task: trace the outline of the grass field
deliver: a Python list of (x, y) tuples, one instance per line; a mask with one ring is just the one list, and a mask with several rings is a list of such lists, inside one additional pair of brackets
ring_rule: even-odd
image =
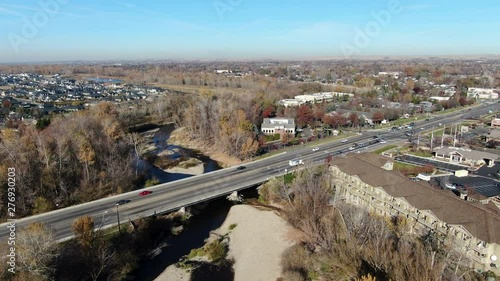
[(382, 154), (384, 152), (392, 149), (398, 147), (397, 145), (388, 145), (390, 146), (386, 146), (381, 148), (374, 151), (374, 153), (378, 154)]

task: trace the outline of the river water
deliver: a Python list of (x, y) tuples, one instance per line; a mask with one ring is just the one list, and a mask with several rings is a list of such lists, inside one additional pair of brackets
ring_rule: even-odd
[[(171, 151), (173, 154), (169, 156), (173, 159), (177, 159), (184, 155), (198, 159), (204, 163), (204, 173), (211, 172), (222, 168), (218, 163), (218, 162), (203, 154), (197, 151), (179, 146), (168, 143), (168, 139), (175, 128), (171, 123), (160, 127), (154, 134), (152, 141), (156, 148), (155, 152), (160, 152), (166, 150)], [(139, 169), (146, 172), (149, 178), (154, 177), (158, 179), (162, 183), (170, 182), (188, 177), (192, 176), (191, 175), (175, 173), (168, 173), (146, 161), (139, 159), (137, 164)]]
[[(209, 236), (210, 232), (220, 227), (226, 218), (233, 203), (224, 198), (208, 202), (198, 215), (192, 217), (189, 222), (180, 235), (170, 237), (165, 241), (168, 246), (162, 249), (161, 253), (149, 260), (142, 261), (138, 270), (133, 273), (135, 281), (152, 281), (156, 278), (169, 266), (178, 262), (181, 257), (188, 254), (193, 249), (202, 247)], [(161, 127), (154, 135), (153, 140), (158, 150), (168, 149), (174, 151), (182, 151), (190, 156), (203, 161), (205, 173), (221, 169), (217, 162), (206, 156), (195, 151), (179, 147), (171, 144), (165, 143), (173, 129), (173, 125), (167, 125)], [(159, 179), (161, 183), (173, 181), (191, 176), (192, 175), (177, 174), (167, 173), (145, 161), (141, 161), (142, 168), (146, 168), (148, 172), (148, 176), (153, 176)], [(197, 274), (204, 277), (199, 280), (210, 281), (219, 281), (234, 280), (230, 277), (233, 276), (232, 270), (229, 265), (228, 267), (219, 268), (216, 272), (208, 268)], [(254, 198), (258, 195), (255, 189), (250, 189), (243, 193), (244, 198)], [(182, 157), (180, 153), (173, 153), (172, 158)]]

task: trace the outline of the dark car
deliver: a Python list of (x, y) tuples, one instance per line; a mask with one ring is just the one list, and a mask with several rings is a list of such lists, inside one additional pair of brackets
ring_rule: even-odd
[(143, 191), (139, 193), (139, 196), (146, 196), (154, 192), (150, 191)]
[(244, 166), (239, 166), (238, 168), (237, 166), (237, 170), (243, 170), (247, 168)]
[(126, 204), (132, 201), (130, 200), (120, 200), (115, 204), (117, 205), (121, 205)]

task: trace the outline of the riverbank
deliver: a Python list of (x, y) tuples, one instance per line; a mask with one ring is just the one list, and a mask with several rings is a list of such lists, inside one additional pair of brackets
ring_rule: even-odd
[(204, 164), (202, 161), (195, 158), (189, 158), (188, 160), (181, 162), (175, 167), (164, 169), (165, 172), (176, 174), (181, 174), (194, 176), (196, 175), (200, 175), (204, 173)]
[[(294, 244), (292, 240), (287, 238), (293, 232), (293, 228), (288, 225), (286, 221), (273, 211), (261, 210), (249, 205), (236, 205), (231, 208), (227, 217), (221, 227), (212, 232), (211, 236), (207, 240), (207, 244), (215, 239), (227, 235), (228, 246), (229, 250), (227, 255), (227, 259), (234, 260), (234, 281), (276, 280), (281, 277), (281, 259), (283, 252)], [(161, 281), (190, 280), (191, 273), (172, 264), (159, 276), (154, 281)]]
[(211, 147), (201, 143), (200, 141), (194, 140), (190, 138), (186, 129), (184, 128), (176, 128), (170, 135), (168, 142), (174, 145), (176, 145), (199, 151), (211, 158), (219, 163), (219, 165), (225, 168), (238, 165), (242, 163), (242, 161), (235, 157), (232, 157), (213, 147)]

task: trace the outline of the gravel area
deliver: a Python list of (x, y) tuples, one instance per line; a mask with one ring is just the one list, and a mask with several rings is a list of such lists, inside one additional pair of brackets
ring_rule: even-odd
[(232, 207), (228, 216), (222, 226), (216, 232), (220, 234), (228, 233), (230, 225), (236, 224), (236, 226), (229, 235), (230, 239), (229, 252), (228, 257), (235, 260), (234, 268), (235, 274), (235, 281), (273, 281), (281, 276), (281, 259), (283, 252), (295, 243), (286, 237), (292, 230), (285, 220), (272, 211), (263, 211), (247, 205), (237, 205)]
[[(274, 281), (281, 277), (281, 259), (283, 252), (294, 244), (292, 240), (287, 238), (287, 235), (293, 231), (292, 227), (288, 225), (286, 221), (272, 211), (264, 211), (248, 205), (237, 205), (232, 207), (226, 219), (221, 227), (213, 232), (222, 235), (229, 233), (229, 249), (228, 258), (235, 260), (234, 269), (235, 276), (234, 281)], [(170, 266), (154, 281), (176, 281), (189, 280), (191, 274), (174, 266)], [(228, 229), (232, 226), (233, 230)]]

